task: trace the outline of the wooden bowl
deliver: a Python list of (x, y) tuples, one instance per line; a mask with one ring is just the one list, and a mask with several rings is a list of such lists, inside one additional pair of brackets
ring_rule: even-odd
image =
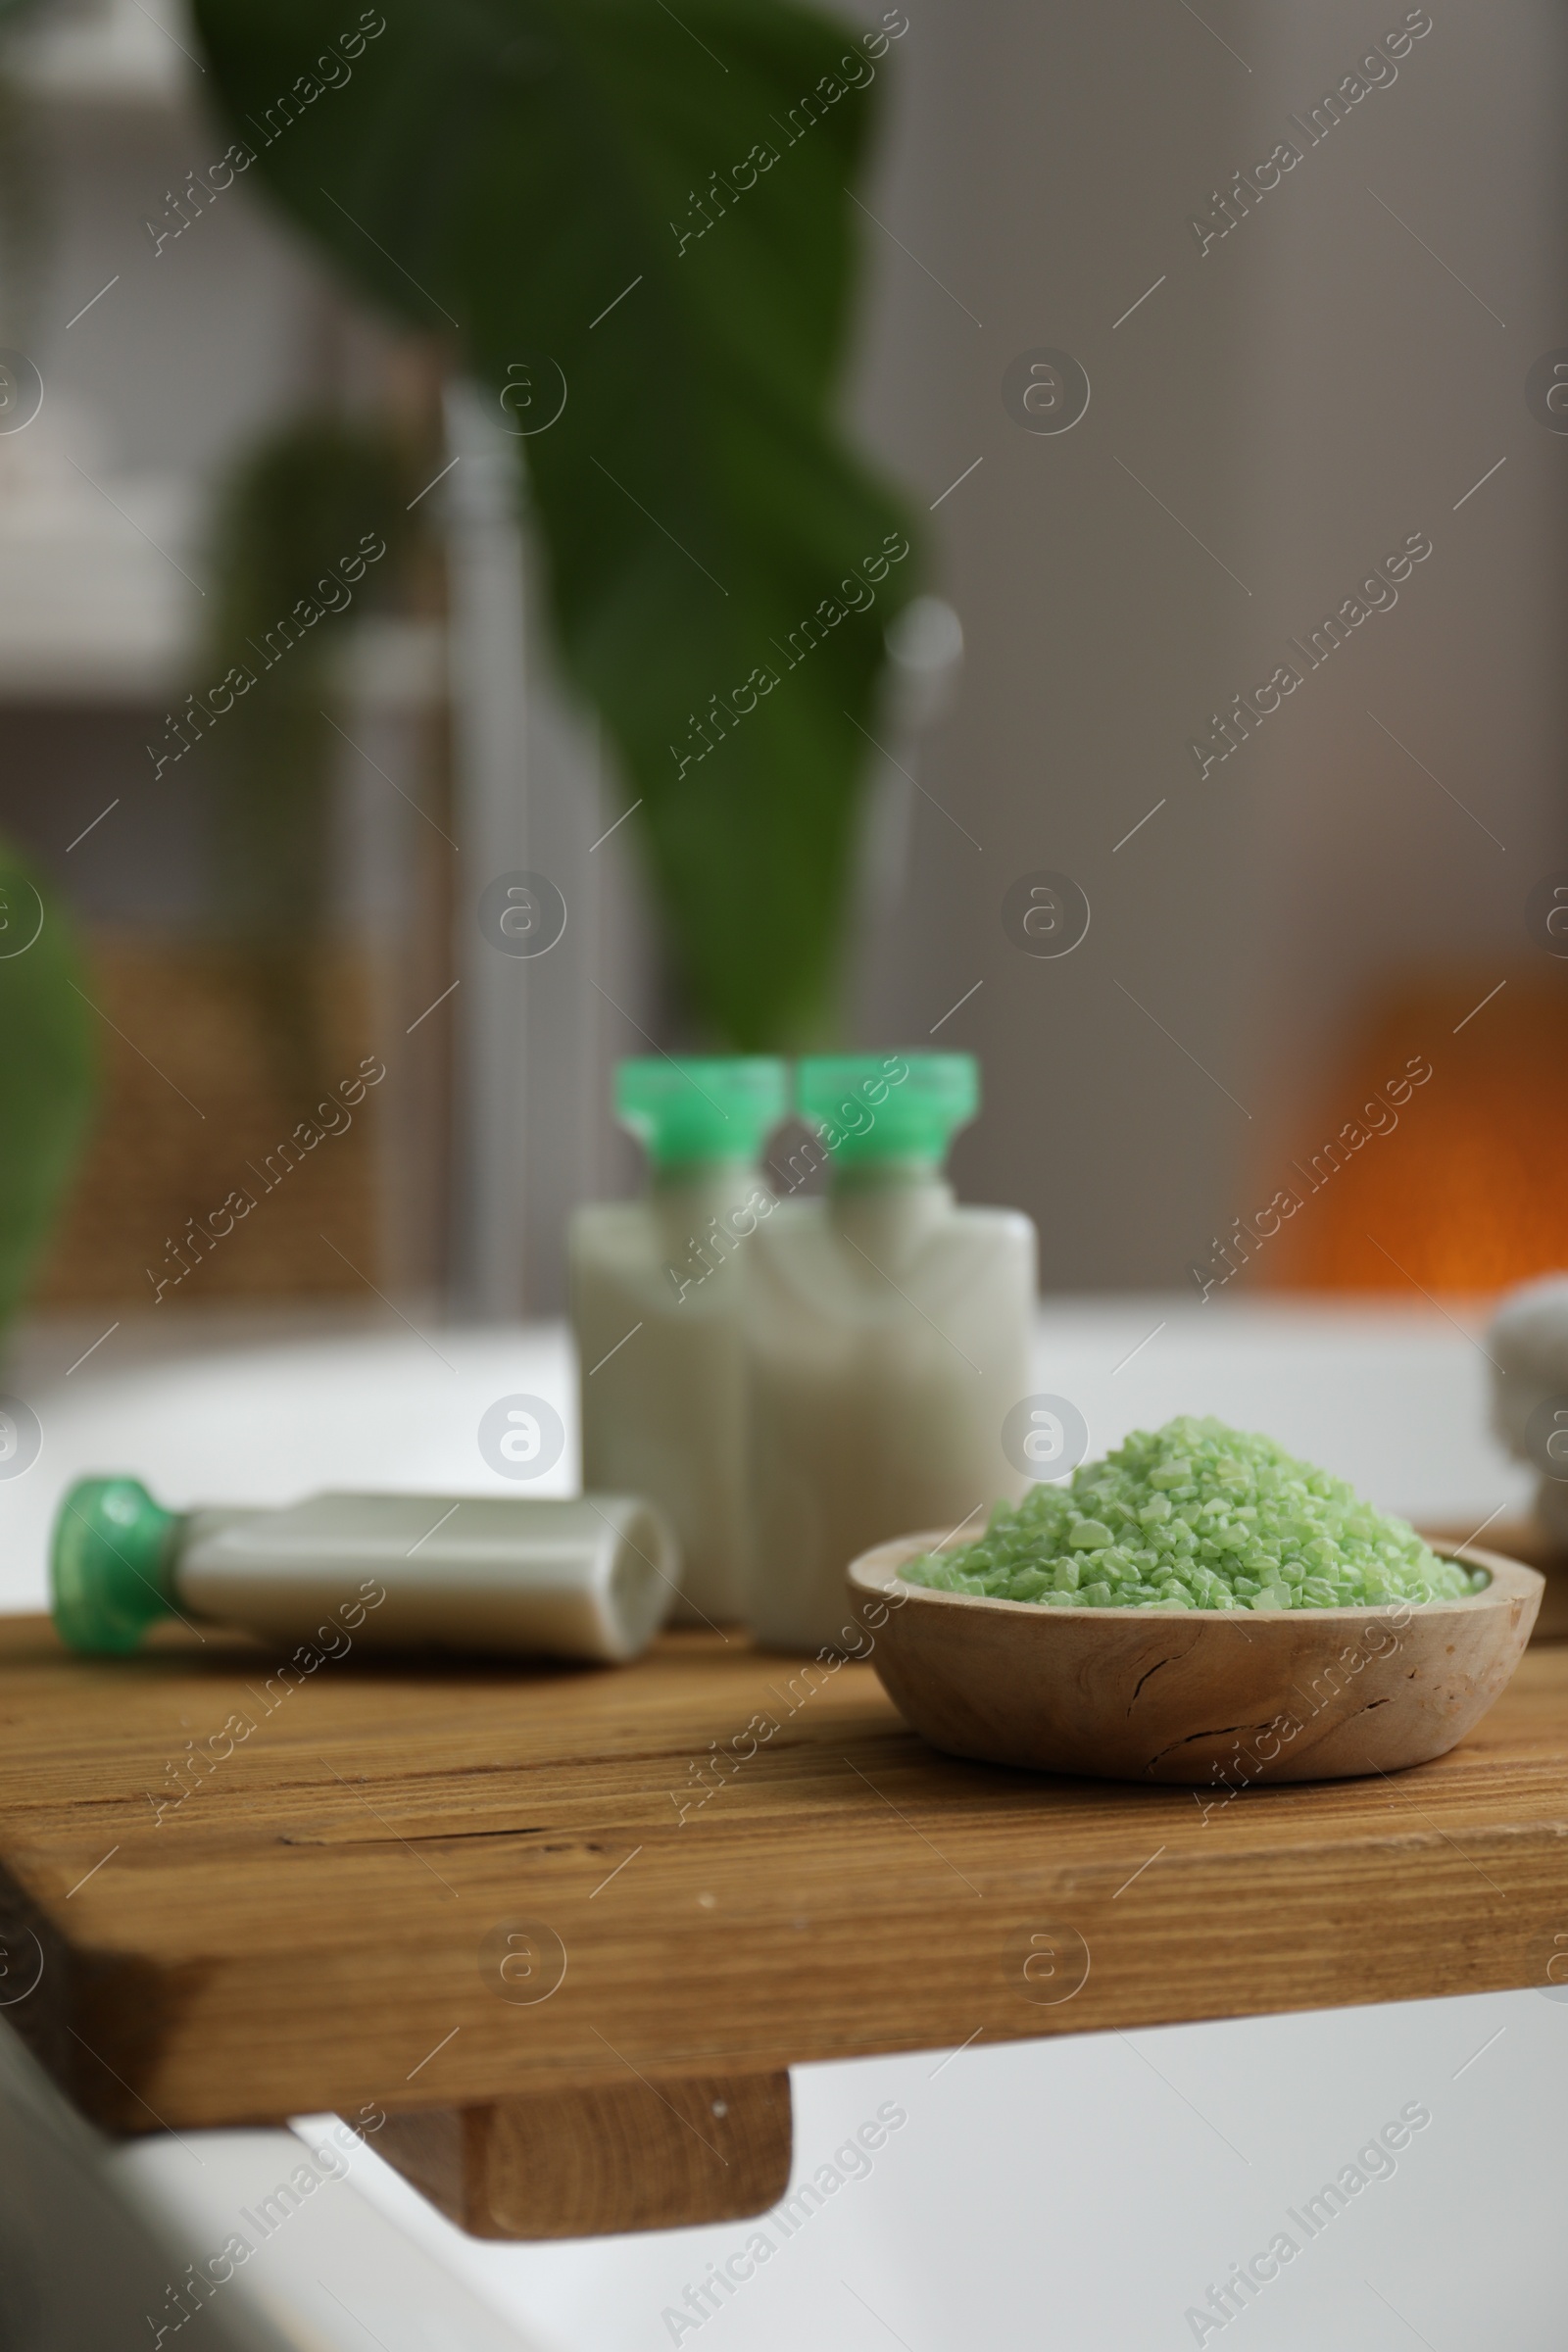
[(903, 1582), (902, 1564), (943, 1546), (938, 1535), (915, 1535), (886, 1544), (855, 1560), (848, 1572), (850, 1592), (883, 1687), (913, 1728), (940, 1749), (981, 1761), (1066, 1774), (1235, 1789), (1256, 1783), (1349, 1777), (1404, 1768), (1442, 1755), (1460, 1741), (1501, 1694), (1527, 1644), (1544, 1585), (1538, 1572), (1474, 1545), (1435, 1545), (1445, 1556), (1490, 1571), (1491, 1586), (1463, 1601), (1277, 1612), (1066, 1608), (953, 1593)]
[[(1533, 1643), (1568, 1639), (1568, 1549), (1533, 1515), (1503, 1518), (1490, 1523), (1490, 1546), (1516, 1563), (1536, 1569), (1544, 1575), (1544, 1589), (1531, 1638)], [(1429, 1545), (1438, 1550), (1449, 1549), (1467, 1540), (1469, 1527), (1452, 1525), (1417, 1528)]]

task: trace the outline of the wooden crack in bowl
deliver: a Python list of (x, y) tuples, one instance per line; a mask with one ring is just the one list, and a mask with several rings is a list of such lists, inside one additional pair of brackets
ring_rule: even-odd
[(1538, 1572), (1474, 1545), (1434, 1544), (1440, 1555), (1490, 1573), (1489, 1587), (1463, 1600), (1284, 1611), (1064, 1608), (945, 1592), (904, 1582), (899, 1570), (915, 1556), (944, 1548), (940, 1535), (924, 1533), (884, 1544), (854, 1561), (847, 1574), (852, 1599), (882, 1685), (910, 1725), (936, 1747), (979, 1761), (1056, 1773), (1229, 1788), (1262, 1783), (1340, 1778), (1399, 1770), (1444, 1755), (1472, 1730), (1505, 1689), (1528, 1642), (1544, 1585)]

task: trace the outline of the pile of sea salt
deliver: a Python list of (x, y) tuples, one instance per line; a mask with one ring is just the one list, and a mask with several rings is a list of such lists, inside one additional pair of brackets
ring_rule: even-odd
[(1294, 1457), (1268, 1437), (1236, 1431), (1216, 1419), (1183, 1416), (1152, 1433), (1135, 1432), (1104, 1459), (1080, 1467), (1062, 1484), (1037, 1486), (1017, 1504), (999, 1502), (980, 1541), (964, 1548), (919, 1558), (900, 1571), (906, 1581), (954, 1592), (1037, 1602), (1049, 1606), (1270, 1610), (1357, 1606), (1462, 1598), (1487, 1586), (1487, 1574), (1436, 1556), (1407, 1522), (1364, 1503), (1347, 1483)]

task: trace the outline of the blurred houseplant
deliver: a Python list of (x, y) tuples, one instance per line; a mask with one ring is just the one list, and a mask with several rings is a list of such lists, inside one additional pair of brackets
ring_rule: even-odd
[(0, 1328), (12, 1316), (57, 1214), (85, 1135), (93, 1097), (91, 1016), (74, 945), (58, 906), (41, 891), (37, 878), (9, 846), (0, 840)]
[[(91, 1010), (81, 988), (85, 978), (69, 926), (39, 878), (7, 841), (0, 837), (0, 1331), (15, 1312), (58, 1215), (86, 1137), (94, 1096)], [(19, 343), (25, 339), (35, 304), (40, 228), (39, 173), (28, 143), (24, 101), (0, 70), (0, 342)], [(0, 5), (0, 25), (22, 12), (17, 0)]]
[[(338, 609), (374, 607), (410, 539), (408, 450), (386, 426), (325, 415), (305, 415), (270, 431), (235, 463), (221, 490), (214, 534), (215, 614), (205, 655), (215, 675), (248, 676), (241, 724), (222, 730), (211, 769), (218, 902), (225, 936), (242, 950), (242, 968), (259, 1005), (284, 1090), (305, 1099), (327, 1080), (319, 1003), (321, 980), (312, 954), (323, 926), (330, 867), (330, 789), (336, 740), (321, 718), (337, 685), (335, 634), (320, 622)], [(362, 560), (352, 587), (333, 570), (364, 537), (387, 552), (386, 567), (368, 573)]]
[(852, 880), (858, 800), (888, 623), (913, 589), (909, 541), (898, 507), (840, 443), (832, 416), (852, 295), (851, 196), (869, 133), (870, 85), (905, 17), (858, 36), (784, 0), (685, 0), (680, 15), (646, 0), (406, 0), (387, 16), (368, 8), (328, 39), (314, 0), (195, 0), (212, 79), (233, 124), (232, 170), (256, 172), (356, 288), (406, 325), (443, 340), (451, 367), (491, 389), (527, 464), (563, 662), (617, 746), (666, 926), (696, 1012), (718, 1041), (749, 1048), (789, 1046), (830, 1027)]

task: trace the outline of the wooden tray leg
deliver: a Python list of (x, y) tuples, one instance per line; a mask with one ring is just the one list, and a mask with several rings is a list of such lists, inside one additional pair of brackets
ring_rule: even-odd
[(477, 2236), (515, 2239), (577, 2237), (682, 2227), (745, 2218), (769, 2209), (787, 2189), (792, 2160), (792, 2108), (788, 2073), (695, 2078), (650, 2083), (635, 2082), (499, 2099), (488, 2104), (388, 2115), (374, 2147), (458, 2226)]

